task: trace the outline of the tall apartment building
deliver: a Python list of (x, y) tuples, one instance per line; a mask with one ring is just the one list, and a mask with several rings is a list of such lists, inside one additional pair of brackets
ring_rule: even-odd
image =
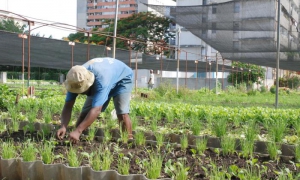
[[(81, 28), (89, 29), (94, 28), (98, 28), (102, 29), (107, 27), (108, 25), (102, 22), (108, 19), (114, 21), (116, 8), (116, 0), (77, 0), (77, 26)], [(175, 5), (176, 3), (171, 0), (119, 0), (118, 15), (119, 19), (128, 17), (136, 13), (141, 12), (154, 11), (143, 4), (143, 3), (147, 4), (164, 5)]]
[[(227, 5), (222, 3), (230, 0), (177, 0), (177, 6), (210, 5), (203, 8), (207, 13), (199, 13), (199, 19), (202, 24), (207, 22), (211, 23), (211, 28), (205, 29), (205, 26), (201, 26), (198, 31), (194, 31), (194, 35), (183, 27), (181, 28), (180, 43), (181, 49), (197, 54), (201, 54), (201, 60), (204, 56), (211, 57), (215, 56), (216, 51), (213, 47), (223, 51), (222, 55), (227, 59), (234, 60), (242, 59), (260, 64), (265, 62), (264, 66), (269, 66), (271, 61), (273, 66), (276, 61), (276, 45), (277, 39), (276, 34), (277, 16), (278, 12), (277, 5), (277, 1), (273, 0), (254, 1), (236, 1)], [(295, 24), (292, 23), (291, 18), (299, 22), (299, 0), (281, 0), (281, 20), (280, 24), (281, 28), (280, 34), (281, 40), (281, 47), (286, 50), (294, 51), (298, 49), (297, 44), (299, 34), (296, 30)], [(294, 61), (296, 57), (287, 53), (281, 53), (280, 58), (287, 61)], [(233, 25), (233, 29), (222, 29), (226, 21), (228, 27)], [(185, 59), (185, 53), (180, 53), (180, 59)], [(268, 78), (273, 78), (271, 74), (272, 70), (269, 70)], [(283, 76), (285, 72), (281, 70), (279, 76)], [(251, 29), (253, 30), (239, 30), (240, 28)], [(227, 13), (231, 13), (227, 17)], [(196, 59), (200, 57), (193, 57)], [(259, 30), (260, 28), (265, 30)]]

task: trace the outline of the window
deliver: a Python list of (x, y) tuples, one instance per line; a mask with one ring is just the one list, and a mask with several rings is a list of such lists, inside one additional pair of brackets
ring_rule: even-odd
[(204, 56), (206, 55), (206, 51), (205, 47), (201, 47), (201, 55)]
[(239, 31), (233, 31), (233, 37), (234, 39), (238, 39), (239, 37)]
[(213, 22), (212, 25), (212, 33), (216, 33), (216, 27), (217, 29), (216, 22)]
[(207, 5), (207, 0), (203, 0), (202, 3), (203, 5)]
[(216, 6), (212, 6), (212, 14), (216, 14), (217, 12), (217, 7)]
[(203, 29), (205, 30), (202, 30), (202, 37), (206, 38), (207, 36), (207, 30)]
[(240, 11), (240, 2), (235, 2), (234, 5), (234, 13), (239, 13)]
[(235, 21), (234, 23), (233, 21), (233, 29), (234, 31), (239, 30), (240, 26), (239, 27), (239, 22)]
[(233, 50), (239, 50), (239, 41), (233, 41)]
[(206, 23), (207, 21), (207, 17), (204, 13), (202, 16), (202, 23)]

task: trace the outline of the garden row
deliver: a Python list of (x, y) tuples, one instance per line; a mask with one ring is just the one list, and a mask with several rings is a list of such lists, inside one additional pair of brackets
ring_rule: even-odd
[[(222, 139), (210, 137), (196, 136), (190, 136), (171, 134), (156, 134), (139, 131), (134, 132), (135, 140), (131, 142), (128, 141), (128, 134), (121, 132), (117, 129), (110, 130), (106, 129), (100, 129), (93, 126), (88, 129), (81, 138), (81, 142), (78, 144), (71, 145), (66, 137), (64, 141), (59, 141), (53, 138), (57, 125), (34, 123), (34, 131), (28, 132), (21, 130), (15, 132), (11, 131), (4, 132), (0, 135), (3, 142), (1, 146), (1, 174), (2, 178), (12, 179), (16, 180), (21, 179), (62, 179), (72, 179), (76, 180), (87, 179), (97, 179), (100, 177), (111, 179), (161, 179), (165, 178), (182, 179), (206, 179), (214, 177), (218, 179), (247, 179), (254, 177), (261, 179), (271, 179), (289, 177), (293, 177), (296, 179), (299, 172), (298, 163), (296, 163), (294, 157), (285, 157), (278, 154), (273, 158), (271, 154), (251, 153), (245, 153), (246, 149), (239, 150), (235, 145), (237, 141), (232, 139)], [(251, 148), (260, 149), (260, 143), (255, 143)], [(23, 122), (20, 127), (22, 129), (31, 124)], [(7, 120), (8, 130), (12, 122)], [(244, 148), (241, 142), (240, 148)], [(51, 170), (55, 171), (50, 174)]]

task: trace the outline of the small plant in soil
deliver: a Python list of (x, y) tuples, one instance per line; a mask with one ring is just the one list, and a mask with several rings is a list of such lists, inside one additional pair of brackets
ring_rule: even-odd
[(116, 124), (115, 120), (108, 118), (110, 119), (105, 119), (106, 124), (106, 128), (110, 130), (111, 128), (112, 130), (115, 126), (115, 122)]
[(202, 166), (203, 171), (204, 169), (205, 175), (206, 177), (211, 179), (214, 180), (225, 180), (226, 178), (226, 171), (224, 171), (225, 167), (224, 169), (221, 167), (219, 167), (213, 162), (210, 163), (211, 168), (209, 169), (205, 168), (207, 167)]
[(255, 120), (250, 120), (247, 127), (243, 128), (245, 129), (245, 139), (249, 141), (254, 142), (254, 141), (257, 136), (259, 128), (257, 124), (256, 125)]
[(174, 112), (171, 110), (170, 110), (166, 112), (166, 118), (168, 123), (173, 123), (174, 121), (175, 115), (174, 117)]
[(269, 124), (268, 129), (268, 133), (272, 140), (276, 141), (274, 142), (279, 142), (283, 139), (286, 129), (287, 125), (287, 121), (283, 119), (280, 117), (277, 118), (279, 119), (276, 119), (272, 122)]
[(300, 144), (297, 144), (295, 147), (295, 158), (296, 162), (300, 162)]
[(152, 121), (151, 119), (150, 128), (153, 132), (157, 131), (158, 127), (157, 123), (157, 119), (153, 119)]
[(146, 139), (144, 133), (145, 132), (139, 131), (137, 131), (135, 135), (135, 142), (137, 146), (140, 146), (145, 145), (146, 141)]
[(164, 135), (161, 133), (155, 133), (156, 142), (157, 144), (156, 145), (158, 149), (158, 150), (163, 146), (164, 140)]
[(199, 135), (200, 131), (201, 131), (202, 123), (196, 118), (192, 118), (191, 120), (190, 127), (191, 132), (192, 130), (193, 135)]
[(132, 130), (136, 130), (136, 129), (138, 125), (138, 120), (136, 116), (136, 114), (132, 114), (131, 112), (130, 116), (132, 124)]
[(11, 127), (9, 129), (10, 133), (15, 132), (17, 132), (19, 129), (19, 121), (15, 119), (13, 121), (12, 119)]
[(300, 175), (299, 174), (295, 176), (288, 168), (286, 168), (283, 170), (275, 173), (279, 175), (278, 176), (277, 180), (292, 180), (299, 179), (300, 177)]
[(4, 159), (10, 159), (15, 158), (16, 154), (16, 148), (14, 144), (10, 141), (4, 141), (6, 142), (2, 142), (1, 147), (1, 157)]
[(118, 172), (123, 175), (127, 175), (129, 174), (130, 164), (130, 159), (127, 157), (122, 153), (120, 153), (118, 158), (118, 162), (117, 164), (118, 168)]
[(0, 133), (2, 133), (6, 131), (7, 129), (6, 122), (2, 119), (0, 119)]
[(96, 129), (95, 124), (93, 124), (89, 127), (88, 132), (87, 140), (90, 141), (94, 140), (96, 133), (97, 127)]
[(11, 104), (6, 108), (8, 109), (8, 113), (10, 116), (12, 120), (13, 122), (13, 120), (17, 120), (18, 114), (17, 108), (12, 104)]
[(77, 150), (71, 146), (70, 145), (69, 151), (67, 153), (67, 159), (70, 167), (79, 167), (81, 165), (82, 157), (78, 156), (76, 152), (77, 152)]
[(212, 124), (212, 130), (217, 137), (221, 137), (227, 133), (227, 120), (224, 118), (220, 117), (220, 118), (213, 121)]
[(171, 158), (166, 162), (164, 171), (173, 179), (178, 180), (187, 180), (188, 178), (188, 171), (190, 168), (186, 166), (186, 159), (180, 158), (178, 158), (177, 161), (172, 164)]
[(52, 114), (51, 109), (47, 107), (48, 108), (44, 108), (43, 111), (43, 116), (44, 122), (48, 124), (52, 122)]
[(152, 179), (156, 179), (160, 177), (161, 171), (163, 160), (162, 156), (161, 155), (154, 152), (150, 152), (149, 155), (149, 159), (144, 159), (143, 161), (143, 165), (145, 169), (145, 171), (147, 178)]
[(262, 174), (266, 172), (267, 170), (268, 169), (264, 166), (259, 166), (258, 164), (254, 165), (256, 164), (250, 164), (249, 166), (248, 164), (246, 168), (241, 168), (239, 173), (237, 177), (241, 179), (242, 180), (261, 180), (262, 178)]
[(296, 133), (299, 138), (300, 134), (300, 121), (296, 120), (293, 122), (293, 128), (294, 128)]
[(27, 142), (23, 144), (22, 150), (21, 151), (21, 155), (23, 159), (23, 161), (29, 162), (34, 161), (36, 160), (36, 156), (38, 152), (37, 148), (36, 148), (34, 143), (33, 143), (29, 140), (27, 140)]
[(271, 161), (272, 160), (276, 160), (277, 161), (279, 160), (279, 156), (281, 153), (281, 151), (279, 149), (279, 145), (278, 145), (274, 142), (269, 142), (267, 145), (267, 149), (270, 156)]
[(40, 148), (39, 149), (39, 153), (41, 156), (41, 158), (44, 164), (49, 164), (53, 163), (54, 159), (55, 159), (55, 155), (54, 154), (53, 149), (55, 146), (49, 141), (44, 141)]
[(113, 155), (110, 150), (109, 147), (105, 146), (101, 147), (98, 149), (101, 150), (102, 167), (102, 170), (109, 170), (111, 165), (113, 161)]
[(183, 152), (184, 150), (185, 152), (188, 147), (188, 137), (186, 135), (182, 135), (180, 139), (181, 150), (182, 148)]
[(196, 149), (199, 155), (205, 154), (204, 153), (204, 152), (207, 148), (207, 139), (205, 138), (199, 138), (201, 139), (196, 139)]
[(235, 138), (233, 138), (229, 136), (224, 136), (221, 138), (221, 142), (222, 154), (226, 156), (227, 155), (231, 155), (235, 152), (236, 142)]
[(110, 129), (105, 129), (104, 131), (104, 135), (103, 139), (104, 143), (108, 143), (112, 138), (112, 133), (111, 135)]
[(120, 139), (117, 141), (124, 143), (122, 144), (127, 144), (127, 143), (129, 139), (128, 135), (129, 137), (129, 135), (127, 131), (125, 130), (123, 131), (121, 127), (120, 130)]
[(240, 141), (242, 142), (240, 144), (241, 148), (241, 153), (240, 151), (239, 155), (245, 158), (252, 157), (253, 157), (254, 147), (254, 141), (251, 141), (244, 139)]
[(48, 126), (47, 125), (47, 124), (43, 124), (41, 128), (42, 129), (38, 131), (38, 135), (43, 139), (46, 139), (44, 138), (52, 133), (51, 130), (52, 129)]

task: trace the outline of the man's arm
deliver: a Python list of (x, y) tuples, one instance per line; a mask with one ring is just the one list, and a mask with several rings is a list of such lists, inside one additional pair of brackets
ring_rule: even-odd
[(83, 121), (77, 126), (76, 131), (78, 131), (80, 134), (94, 122), (101, 112), (102, 106), (98, 106), (100, 107), (95, 107), (91, 108), (89, 112), (85, 117)]
[(68, 101), (70, 102), (65, 102), (62, 112), (61, 123), (61, 127), (67, 128), (68, 125), (70, 120), (73, 106), (75, 102), (76, 101)]
[(61, 140), (64, 138), (66, 131), (66, 129), (69, 123), (71, 116), (72, 109), (75, 102), (76, 101), (68, 101), (70, 102), (65, 102), (62, 112), (61, 119), (61, 127), (56, 133), (57, 138)]

